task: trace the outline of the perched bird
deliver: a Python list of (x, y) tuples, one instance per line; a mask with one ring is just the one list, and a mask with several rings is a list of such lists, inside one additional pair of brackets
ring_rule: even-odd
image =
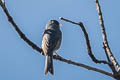
[(42, 40), (42, 47), (43, 53), (45, 56), (46, 57), (45, 62), (45, 72), (43, 73), (47, 74), (49, 72), (53, 75), (54, 74), (53, 65), (53, 53), (57, 50), (59, 49), (61, 43), (62, 37), (62, 33), (60, 29), (60, 25), (58, 21), (56, 20), (50, 20), (48, 24), (46, 25)]

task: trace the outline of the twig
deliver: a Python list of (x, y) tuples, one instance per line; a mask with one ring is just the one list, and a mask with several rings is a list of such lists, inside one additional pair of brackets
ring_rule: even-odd
[[(103, 44), (104, 50), (107, 56), (109, 62), (113, 63), (110, 65), (109, 66), (112, 70), (114, 74), (114, 78), (118, 80), (120, 80), (120, 66), (116, 59), (115, 58), (109, 46), (106, 33), (105, 29), (104, 22), (101, 9), (100, 5), (98, 0), (95, 0), (97, 10), (99, 18), (99, 20), (101, 27), (103, 40)], [(118, 72), (116, 71), (115, 66), (117, 68)]]
[(112, 74), (112, 73), (107, 72), (93, 67), (83, 64), (71, 61), (72, 60), (65, 59), (61, 57), (58, 55), (54, 55), (54, 57), (53, 55), (54, 59), (65, 62), (69, 64), (70, 64), (82, 67), (86, 69), (90, 70), (104, 74), (108, 76), (114, 77)]
[(67, 22), (69, 22), (73, 24), (75, 24), (81, 27), (82, 30), (84, 34), (85, 39), (88, 52), (88, 54), (95, 63), (100, 63), (109, 64), (107, 61), (101, 60), (96, 59), (92, 52), (90, 43), (88, 35), (86, 30), (82, 22), (76, 23), (78, 22), (74, 22), (70, 20), (66, 19), (62, 17), (58, 18)]
[(18, 27), (16, 23), (15, 23), (13, 19), (10, 15), (5, 5), (5, 2), (4, 4), (1, 0), (0, 3), (0, 4), (3, 10), (7, 17), (8, 21), (12, 24), (16, 31), (23, 40), (34, 49), (41, 53), (42, 51), (42, 49), (41, 49), (35, 44), (26, 37), (24, 33), (22, 33), (22, 32)]
[(113, 55), (113, 53), (112, 53), (108, 43), (107, 37), (104, 25), (104, 23), (103, 19), (100, 5), (98, 1), (99, 0), (94, 1), (96, 2), (96, 6), (98, 14), (101, 27), (103, 40), (103, 43), (107, 54), (114, 65), (115, 67), (116, 65), (117, 70), (120, 71), (120, 66), (117, 61)]

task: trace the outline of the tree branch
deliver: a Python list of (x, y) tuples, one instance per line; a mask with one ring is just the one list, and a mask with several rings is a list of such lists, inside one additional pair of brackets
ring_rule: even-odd
[(96, 0), (96, 6), (98, 13), (100, 23), (101, 27), (103, 40), (104, 46), (108, 55), (112, 61), (115, 66), (117, 67), (118, 71), (120, 71), (120, 66), (115, 58), (112, 53), (109, 46), (107, 39), (106, 31), (105, 30), (104, 23), (103, 19), (100, 5), (98, 1), (99, 0)]
[(10, 15), (5, 5), (5, 1), (4, 4), (1, 0), (0, 3), (0, 4), (3, 10), (6, 15), (8, 20), (13, 26), (16, 31), (23, 40), (34, 49), (41, 53), (42, 51), (42, 49), (41, 49), (34, 43), (27, 38), (23, 32), (22, 34), (22, 32), (18, 27), (16, 23), (15, 23), (13, 19)]
[[(117, 80), (119, 80), (120, 79), (120, 66), (119, 64), (115, 58), (109, 46), (109, 44), (108, 44), (107, 35), (105, 30), (104, 21), (103, 19), (101, 8), (98, 0), (95, 0), (95, 3), (96, 3), (96, 8), (97, 8), (98, 16), (99, 16), (99, 21), (101, 26), (101, 30), (102, 30), (102, 38), (103, 38), (103, 47), (109, 62), (111, 62), (112, 64), (108, 66), (111, 68), (115, 75), (117, 74), (117, 77), (116, 78), (117, 78)], [(118, 71), (118, 73), (116, 72), (115, 67), (117, 68)], [(116, 66), (114, 67), (114, 66)], [(114, 64), (114, 65), (113, 64)]]
[(113, 53), (112, 53), (107, 40), (107, 37), (104, 25), (104, 23), (103, 19), (100, 5), (98, 1), (99, 0), (96, 0), (96, 6), (98, 14), (101, 27), (102, 32), (103, 42), (104, 46), (103, 44), (105, 50), (106, 50), (107, 55), (109, 56), (110, 60), (112, 60), (112, 62), (116, 67), (118, 70), (119, 72), (120, 70), (120, 66), (117, 61), (113, 55)]
[(115, 77), (112, 75), (112, 73), (107, 72), (93, 67), (83, 64), (79, 63), (66, 59), (63, 58), (58, 55), (54, 55), (53, 58), (60, 61), (65, 62), (69, 64), (75, 65), (81, 67), (85, 68), (86, 69), (90, 70), (104, 74), (111, 77)]
[(90, 42), (89, 37), (85, 28), (82, 22), (76, 23), (78, 22), (74, 22), (70, 20), (66, 19), (62, 17), (58, 18), (67, 22), (71, 22), (69, 23), (75, 24), (81, 27), (82, 30), (84, 34), (84, 37), (85, 39), (88, 52), (88, 54), (92, 60), (96, 63), (100, 63), (109, 64), (107, 61), (101, 60), (96, 59), (92, 52)]
[(103, 42), (103, 47), (108, 61), (110, 64), (107, 65), (111, 68), (111, 69), (114, 74), (118, 73), (117, 72), (115, 68), (113, 63), (111, 61), (107, 53), (104, 43)]

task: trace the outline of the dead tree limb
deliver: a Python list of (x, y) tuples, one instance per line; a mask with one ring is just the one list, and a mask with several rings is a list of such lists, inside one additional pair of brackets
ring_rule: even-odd
[(10, 15), (5, 5), (5, 2), (0, 1), (0, 4), (3, 10), (7, 17), (8, 21), (12, 24), (14, 28), (21, 38), (22, 39), (29, 45), (34, 49), (41, 53), (42, 51), (42, 49), (41, 49), (37, 46), (24, 35), (26, 34), (22, 33), (22, 32), (18, 27), (16, 23), (15, 23), (13, 19)]
[(98, 14), (101, 27), (102, 32), (103, 42), (105, 48), (108, 56), (109, 56), (112, 61), (112, 62), (116, 67), (118, 70), (119, 72), (120, 70), (120, 66), (117, 61), (113, 55), (113, 53), (112, 53), (108, 43), (107, 37), (104, 25), (104, 23), (103, 19), (100, 5), (98, 1), (99, 0), (96, 0), (96, 6)]
[(74, 22), (70, 20), (66, 19), (62, 17), (58, 18), (67, 22), (69, 22), (73, 24), (75, 24), (81, 27), (82, 30), (84, 34), (84, 36), (86, 43), (88, 54), (92, 60), (96, 63), (100, 63), (109, 64), (107, 61), (101, 60), (96, 59), (96, 58), (93, 53), (91, 49), (91, 47), (89, 37), (87, 32), (82, 22), (77, 22), (79, 23), (75, 22)]
[(98, 69), (87, 65), (79, 63), (66, 59), (63, 58), (58, 55), (54, 55), (54, 59), (65, 62), (69, 64), (70, 64), (82, 67), (86, 69), (90, 70), (104, 74), (108, 76), (114, 77), (112, 74), (112, 73), (107, 72), (103, 70)]
[[(114, 74), (114, 75), (118, 75), (114, 77), (116, 77), (117, 78), (115, 79), (120, 80), (120, 66), (116, 59), (115, 58), (109, 46), (108, 39), (107, 41), (107, 36), (104, 24), (104, 22), (101, 9), (100, 5), (98, 0), (95, 0), (97, 10), (99, 18), (99, 20), (101, 27), (102, 34), (103, 42), (103, 47), (109, 62), (113, 63), (110, 65), (109, 65), (112, 70)], [(115, 67), (116, 67), (118, 72), (116, 72)]]

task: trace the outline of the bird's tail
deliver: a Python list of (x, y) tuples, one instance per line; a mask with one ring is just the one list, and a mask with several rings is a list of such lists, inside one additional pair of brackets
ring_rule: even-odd
[(45, 72), (43, 73), (47, 74), (49, 72), (53, 75), (54, 74), (53, 65), (53, 57), (52, 56), (48, 56), (47, 54), (45, 62)]

